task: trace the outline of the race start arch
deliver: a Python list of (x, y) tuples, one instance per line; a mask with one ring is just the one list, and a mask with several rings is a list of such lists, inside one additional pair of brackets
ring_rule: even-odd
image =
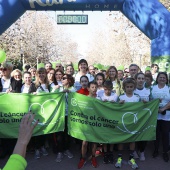
[(0, 0), (0, 35), (21, 16), (27, 10), (33, 10), (40, 11), (38, 10), (68, 11), (120, 11), (139, 29), (148, 37), (150, 38), (151, 42), (151, 59), (152, 63), (157, 63), (162, 71), (166, 71), (170, 72), (170, 12), (157, 0)]

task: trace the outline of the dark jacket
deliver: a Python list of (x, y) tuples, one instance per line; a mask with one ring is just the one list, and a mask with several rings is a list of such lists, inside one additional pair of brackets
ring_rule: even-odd
[(2, 92), (3, 88), (1, 80), (1, 77), (0, 79), (0, 92)]
[(21, 93), (22, 83), (22, 79), (20, 80), (16, 80), (16, 79), (12, 77), (11, 80), (11, 84), (12, 92), (15, 93)]
[[(12, 89), (12, 92), (17, 93), (21, 93), (22, 82), (22, 78), (21, 80), (17, 80), (12, 77), (10, 80), (10, 85)], [(0, 79), (0, 92), (2, 92), (3, 88), (1, 80), (1, 77)]]

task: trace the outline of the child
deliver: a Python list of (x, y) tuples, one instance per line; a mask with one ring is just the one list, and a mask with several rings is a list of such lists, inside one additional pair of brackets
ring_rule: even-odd
[(98, 85), (97, 90), (97, 96), (101, 95), (99, 94), (102, 93), (104, 92), (103, 86), (104, 80), (105, 82), (105, 77), (103, 73), (98, 73), (95, 77), (95, 81), (97, 84)]
[[(132, 78), (126, 78), (123, 82), (123, 88), (125, 92), (124, 94), (120, 95), (118, 101), (119, 99), (119, 103), (124, 104), (122, 103), (129, 102), (139, 102), (140, 100), (140, 99), (139, 95), (134, 94), (134, 91), (136, 87), (136, 81)], [(137, 169), (138, 167), (138, 166), (135, 161), (134, 159), (134, 155), (133, 155), (135, 148), (135, 142), (133, 142), (129, 144), (130, 146), (130, 152), (128, 164), (131, 165), (132, 169)], [(115, 165), (116, 168), (121, 168), (122, 164), (122, 156), (123, 144), (119, 144), (118, 148), (119, 152), (117, 161)]]
[(84, 75), (80, 77), (80, 80), (81, 88), (76, 92), (87, 96), (89, 95), (89, 92), (87, 88), (89, 81), (88, 77), (85, 75)]
[[(81, 151), (82, 153), (80, 161), (78, 165), (78, 169), (82, 168), (86, 162), (86, 158), (87, 148), (88, 143), (87, 141), (83, 141), (82, 143), (82, 147)], [(96, 98), (97, 87), (97, 83), (95, 82), (90, 82), (88, 83), (88, 87), (89, 95), (87, 96), (94, 98)], [(98, 166), (97, 163), (95, 156), (96, 149), (97, 145), (96, 143), (92, 143), (92, 157), (91, 162), (93, 167), (96, 168)]]
[[(111, 81), (110, 80), (106, 80), (103, 85), (104, 91), (101, 95), (101, 92), (100, 94), (97, 98), (105, 102), (107, 101), (112, 102), (116, 102), (118, 98), (118, 97), (116, 93), (112, 91), (113, 87), (113, 85)], [(106, 144), (103, 145), (104, 150), (104, 154), (103, 163), (107, 164), (108, 163), (113, 163), (113, 144), (108, 145)], [(108, 152), (108, 146), (109, 148), (110, 146), (109, 150), (110, 149)]]
[[(138, 94), (143, 102), (148, 102), (150, 98), (150, 94), (151, 92), (150, 88), (146, 88), (144, 87), (145, 79), (145, 74), (141, 72), (139, 74), (138, 72), (135, 76), (135, 79), (137, 84), (136, 88), (134, 92), (136, 93), (134, 94)], [(137, 148), (139, 152), (136, 152), (135, 150), (134, 154), (134, 158), (139, 158), (141, 162), (142, 161), (145, 161), (145, 157), (144, 153), (146, 146), (147, 142), (145, 141), (138, 141), (140, 142), (136, 142)]]
[[(88, 86), (89, 80), (87, 76), (85, 75), (84, 75), (80, 77), (80, 81), (81, 87), (77, 92), (77, 93), (88, 96), (89, 94), (89, 92), (87, 88)], [(83, 141), (79, 140), (80, 139), (75, 139), (77, 145), (78, 144), (80, 146), (81, 146)]]

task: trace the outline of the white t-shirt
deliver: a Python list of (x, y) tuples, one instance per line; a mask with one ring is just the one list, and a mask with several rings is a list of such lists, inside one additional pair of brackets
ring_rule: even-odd
[[(42, 92), (49, 93), (49, 90), (47, 88), (45, 84), (41, 84), (41, 87), (38, 87), (36, 91), (37, 93), (42, 93)], [(41, 88), (42, 87), (42, 88)]]
[(112, 92), (110, 96), (106, 96), (104, 92), (104, 90), (102, 94), (101, 92), (98, 97), (97, 95), (97, 99), (104, 101), (110, 101), (111, 102), (112, 101), (117, 102), (118, 97), (117, 94)]
[(104, 93), (104, 89), (97, 89), (96, 96), (100, 96)]
[(10, 88), (11, 79), (3, 80), (5, 79), (1, 78), (2, 88), (3, 86), (2, 92), (6, 92), (6, 90)]
[[(160, 99), (162, 100), (159, 105), (159, 107), (164, 107), (169, 101), (170, 103), (170, 90), (169, 86), (165, 85), (163, 88), (159, 88), (158, 85), (154, 85), (151, 90), (151, 95), (152, 99)], [(170, 121), (170, 111), (166, 111), (166, 113), (167, 114), (163, 115), (160, 113), (158, 113), (158, 118), (156, 119), (161, 120)]]
[(134, 92), (134, 93), (139, 95), (141, 100), (149, 101), (150, 96), (151, 92), (152, 91), (148, 88), (143, 87), (145, 88), (141, 89), (136, 89)]
[(112, 81), (113, 86), (113, 90), (115, 88), (117, 83), (115, 82), (117, 81)]
[(154, 74), (152, 74), (153, 79), (155, 82), (158, 74), (158, 73), (157, 72)]
[(30, 86), (25, 86), (25, 84), (24, 84), (21, 89), (21, 93), (28, 93), (29, 91)]
[(57, 81), (58, 85), (61, 86), (62, 86), (62, 82), (61, 81)]
[(138, 94), (136, 94), (132, 93), (134, 94), (130, 97), (127, 96), (126, 93), (119, 96), (119, 101), (124, 100), (126, 102), (140, 102), (140, 98)]

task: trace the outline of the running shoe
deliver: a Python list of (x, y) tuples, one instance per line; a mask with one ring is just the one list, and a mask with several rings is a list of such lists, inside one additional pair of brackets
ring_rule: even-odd
[(35, 159), (39, 159), (40, 157), (40, 151), (39, 150), (35, 150), (35, 157), (34, 155)]
[(121, 168), (122, 164), (122, 158), (120, 157), (119, 156), (115, 165), (116, 168)]
[(78, 165), (78, 169), (81, 169), (83, 166), (84, 168), (84, 166), (86, 162), (86, 160), (82, 158), (81, 157), (79, 164)]
[(95, 157), (92, 157), (91, 162), (93, 167), (96, 168), (97, 166), (97, 161)]
[(64, 153), (64, 156), (65, 154), (68, 158), (72, 159), (70, 158), (73, 158), (73, 154), (68, 150), (67, 149)]
[(137, 152), (135, 151), (133, 152), (133, 156), (135, 159), (139, 159), (139, 156)]
[(144, 152), (141, 152), (140, 155), (140, 159), (139, 157), (140, 161), (145, 161), (145, 157)]
[(41, 148), (41, 152), (43, 156), (47, 156), (48, 154), (47, 150), (43, 147)]
[(131, 158), (128, 162), (128, 163), (132, 168), (133, 169), (138, 169), (138, 166), (133, 158)]
[(57, 157), (55, 161), (59, 163), (60, 162), (62, 161), (63, 157), (63, 153), (59, 152), (58, 151)]

